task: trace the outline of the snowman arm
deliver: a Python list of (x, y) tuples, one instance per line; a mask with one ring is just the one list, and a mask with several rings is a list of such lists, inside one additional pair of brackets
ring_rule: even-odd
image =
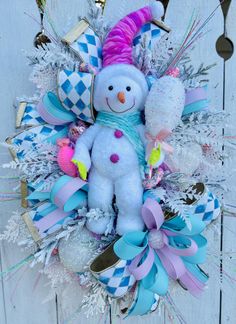
[(80, 162), (86, 166), (87, 171), (89, 170), (91, 166), (91, 162), (90, 151), (92, 148), (95, 139), (99, 131), (101, 126), (97, 124), (93, 124), (95, 125), (89, 127), (79, 138), (76, 143), (74, 156), (73, 156), (72, 160), (76, 165), (79, 161)]

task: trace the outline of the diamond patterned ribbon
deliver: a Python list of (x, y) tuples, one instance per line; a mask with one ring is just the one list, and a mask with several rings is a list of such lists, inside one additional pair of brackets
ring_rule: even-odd
[(102, 44), (100, 39), (95, 31), (91, 27), (88, 22), (83, 18), (76, 26), (63, 37), (62, 41), (68, 45), (72, 50), (75, 54), (79, 56), (83, 63), (87, 64), (94, 69), (95, 75), (102, 67)]
[(89, 73), (81, 72), (77, 72), (66, 70), (64, 70), (59, 73), (58, 80), (58, 92), (60, 100), (62, 104), (67, 111), (71, 111), (80, 119), (86, 122), (90, 123), (94, 122), (93, 116), (92, 105), (93, 75)]
[(144, 25), (143, 25), (140, 31), (134, 39), (133, 41), (133, 45), (136, 46), (141, 42), (143, 36), (148, 37), (149, 43), (148, 47), (151, 49), (152, 49), (158, 39), (160, 38), (161, 34), (161, 30), (154, 24), (150, 22)]

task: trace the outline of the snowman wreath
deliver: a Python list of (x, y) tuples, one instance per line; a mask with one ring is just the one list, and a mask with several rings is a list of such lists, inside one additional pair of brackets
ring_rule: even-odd
[[(67, 286), (82, 287), (84, 295), (81, 307), (89, 316), (98, 312), (105, 313), (112, 306), (115, 313), (121, 317), (144, 315), (154, 311), (163, 304), (179, 318), (171, 296), (173, 286), (197, 296), (203, 292), (209, 278), (202, 268), (206, 261), (207, 249), (212, 247), (202, 233), (221, 214), (221, 203), (212, 191), (220, 192), (220, 172), (216, 171), (219, 159), (223, 159), (222, 146), (228, 144), (215, 130), (226, 117), (222, 112), (215, 112), (208, 107), (206, 74), (211, 67), (202, 65), (197, 72), (190, 65), (188, 55), (207, 21), (202, 24), (196, 19), (192, 19), (184, 40), (180, 44), (175, 38), (175, 34), (160, 20), (164, 13), (162, 3), (155, 2), (124, 17), (112, 28), (108, 28), (99, 16), (100, 10), (90, 1), (91, 9), (89, 15), (64, 36), (43, 48), (36, 50), (29, 58), (33, 67), (32, 79), (36, 82), (39, 90), (35, 97), (28, 100), (20, 100), (17, 111), (16, 126), (21, 131), (6, 141), (14, 160), (4, 167), (18, 168), (21, 181), (22, 205), (27, 208), (22, 214), (14, 214), (0, 238), (22, 245), (30, 253), (28, 257), (0, 274), (5, 276), (25, 265), (43, 264), (41, 271), (48, 276), (56, 293), (63, 293)], [(208, 165), (216, 165), (214, 171)]]

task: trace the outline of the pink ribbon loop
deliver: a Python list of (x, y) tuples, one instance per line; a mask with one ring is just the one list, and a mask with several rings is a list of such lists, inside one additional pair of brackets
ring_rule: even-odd
[(146, 249), (140, 254), (134, 258), (134, 259), (130, 265), (129, 267), (129, 271), (133, 274), (136, 279), (137, 280), (141, 280), (148, 275), (149, 271), (150, 272), (154, 262), (155, 258), (154, 250), (150, 247), (149, 246), (149, 250), (147, 256), (146, 256), (144, 261), (140, 264), (140, 262), (144, 256), (146, 252)]
[(159, 230), (162, 225), (164, 221), (164, 215), (161, 206), (155, 201), (151, 199), (147, 199), (145, 204), (143, 205), (142, 210), (142, 217), (146, 226), (148, 230), (156, 229)]
[(189, 246), (181, 250), (182, 249), (177, 249), (168, 244), (168, 247), (171, 252), (178, 256), (192, 256), (196, 254), (198, 249), (198, 247), (195, 241), (189, 238), (186, 238), (186, 240), (188, 240), (190, 244)]
[(179, 279), (179, 278), (185, 274), (186, 270), (183, 260), (178, 256), (172, 253), (166, 245), (162, 250), (156, 251), (165, 269), (170, 277), (175, 280)]

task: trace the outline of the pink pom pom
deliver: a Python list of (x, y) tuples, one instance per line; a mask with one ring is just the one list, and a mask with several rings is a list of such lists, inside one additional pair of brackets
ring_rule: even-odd
[(57, 161), (60, 168), (64, 173), (72, 177), (76, 177), (78, 175), (77, 168), (71, 161), (72, 158), (74, 154), (74, 149), (69, 146), (69, 142), (70, 142), (68, 139), (58, 140), (59, 150), (57, 158)]
[(152, 229), (149, 233), (148, 235), (149, 245), (154, 249), (162, 249), (164, 246), (163, 234), (162, 231), (156, 229)]
[(171, 76), (175, 78), (178, 78), (180, 73), (180, 72), (179, 68), (175, 67), (176, 68), (170, 68), (166, 73), (166, 75)]

